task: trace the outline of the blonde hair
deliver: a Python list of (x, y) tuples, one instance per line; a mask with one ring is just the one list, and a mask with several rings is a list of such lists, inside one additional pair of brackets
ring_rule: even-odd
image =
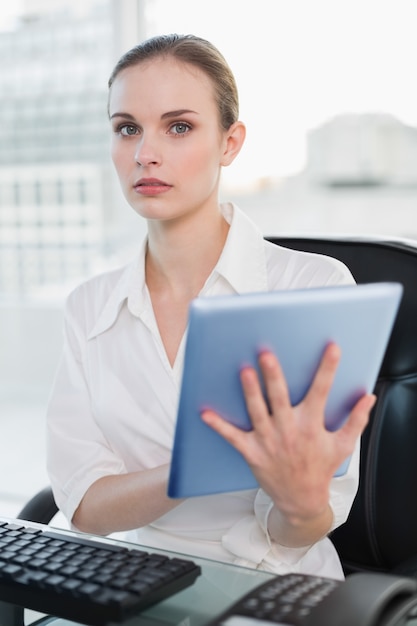
[(132, 48), (122, 56), (112, 71), (108, 84), (110, 88), (120, 72), (127, 68), (158, 57), (171, 57), (197, 67), (207, 75), (213, 84), (221, 125), (224, 130), (228, 130), (232, 124), (238, 120), (239, 108), (238, 92), (234, 76), (226, 60), (216, 47), (207, 40), (191, 35), (170, 34), (153, 37)]

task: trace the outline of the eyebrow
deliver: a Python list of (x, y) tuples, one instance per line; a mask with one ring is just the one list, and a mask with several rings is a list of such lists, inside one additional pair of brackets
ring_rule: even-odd
[[(185, 114), (197, 114), (197, 112), (193, 110), (187, 109), (178, 109), (161, 114), (161, 120), (173, 118), (181, 116)], [(110, 120), (116, 117), (121, 117), (130, 121), (135, 121), (135, 117), (131, 114), (126, 112), (116, 112), (110, 116)]]
[(174, 117), (179, 117), (185, 114), (189, 114), (189, 113), (193, 114), (197, 114), (197, 112), (193, 110), (185, 109), (177, 109), (179, 110), (170, 111), (161, 115), (161, 119), (173, 118)]
[(128, 113), (120, 112), (116, 112), (110, 116), (110, 119), (112, 119), (116, 117), (121, 117), (125, 119), (127, 119), (131, 121), (134, 121), (134, 116)]

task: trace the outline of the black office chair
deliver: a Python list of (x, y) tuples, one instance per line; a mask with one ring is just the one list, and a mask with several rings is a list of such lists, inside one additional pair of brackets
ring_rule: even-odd
[(58, 512), (58, 508), (55, 501), (51, 487), (47, 486), (32, 497), (24, 506), (19, 513), (17, 517), (20, 519), (44, 524), (48, 524)]
[[(376, 386), (378, 399), (363, 438), (361, 456), (361, 473), (358, 493), (347, 522), (333, 532), (331, 537), (340, 555), (346, 575), (358, 571), (378, 571), (417, 576), (417, 304), (417, 248), (410, 244), (360, 238), (303, 238), (273, 237), (272, 242), (292, 248), (326, 254), (340, 259), (350, 268), (357, 282), (400, 281), (404, 287), (404, 294), (397, 319)], [(26, 519), (47, 523), (57, 509), (51, 491), (48, 487), (27, 504), (22, 513)]]
[(410, 243), (363, 238), (317, 238), (275, 237), (270, 241), (292, 248), (324, 254), (340, 259), (349, 267), (358, 283), (386, 281), (398, 281), (404, 285), (404, 295), (375, 389), (378, 399), (363, 437), (361, 455), (361, 469), (359, 490), (347, 522), (333, 532), (331, 537), (340, 556), (346, 574), (358, 571), (378, 571), (417, 576), (417, 248)]

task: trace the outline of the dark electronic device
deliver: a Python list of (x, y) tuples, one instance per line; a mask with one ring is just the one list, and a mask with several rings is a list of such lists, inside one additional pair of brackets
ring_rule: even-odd
[(214, 621), (209, 626), (266, 626), (267, 622), (284, 626), (401, 626), (417, 615), (417, 580), (409, 578), (376, 573), (358, 573), (348, 576), (345, 581), (341, 581), (303, 574), (290, 574), (276, 577), (252, 590)]

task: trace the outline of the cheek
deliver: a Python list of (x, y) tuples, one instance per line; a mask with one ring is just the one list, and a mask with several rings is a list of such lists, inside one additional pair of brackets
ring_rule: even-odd
[(119, 152), (116, 141), (112, 139), (110, 146), (110, 153), (111, 159), (116, 169), (119, 161)]
[(130, 159), (130, 155), (127, 154), (126, 147), (122, 147), (117, 140), (111, 141), (110, 151), (110, 155), (113, 163), (116, 170), (119, 174), (126, 170), (126, 168)]
[(194, 177), (210, 177), (220, 169), (220, 154), (218, 145), (216, 145), (205, 143), (186, 151), (181, 160), (181, 165), (177, 160), (177, 164), (184, 168), (186, 172)]

